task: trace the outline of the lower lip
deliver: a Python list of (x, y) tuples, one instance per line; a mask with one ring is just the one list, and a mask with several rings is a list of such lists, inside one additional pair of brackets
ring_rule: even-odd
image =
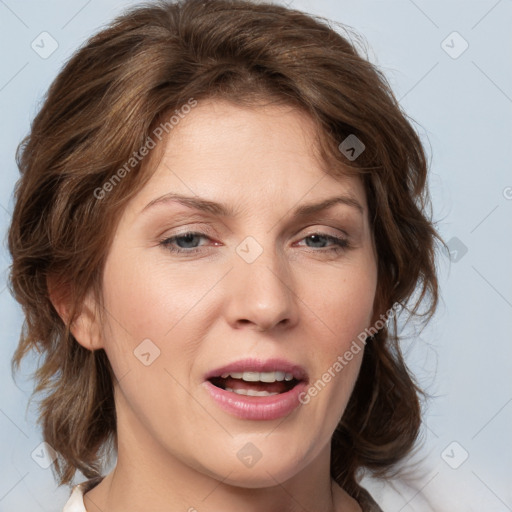
[(293, 411), (300, 405), (299, 396), (306, 388), (306, 383), (303, 381), (299, 383), (290, 390), (280, 394), (263, 397), (257, 397), (241, 395), (228, 391), (222, 389), (214, 385), (210, 381), (205, 381), (204, 385), (212, 398), (219, 406), (223, 410), (239, 418), (247, 420), (274, 420), (280, 418), (289, 414)]

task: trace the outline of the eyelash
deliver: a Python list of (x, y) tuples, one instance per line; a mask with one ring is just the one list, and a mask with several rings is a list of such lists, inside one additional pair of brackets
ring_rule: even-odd
[[(175, 236), (166, 238), (158, 243), (171, 253), (193, 255), (200, 251), (202, 247), (196, 247), (189, 250), (186, 249), (173, 247), (172, 243), (178, 239), (193, 236), (197, 236), (210, 239), (206, 234), (199, 232), (191, 232), (185, 232)], [(334, 243), (332, 247), (327, 249), (323, 248), (317, 248), (321, 250), (312, 252), (318, 252), (332, 253), (339, 254), (352, 247), (347, 239), (321, 233), (312, 233), (302, 238), (302, 240), (315, 236), (320, 237)]]

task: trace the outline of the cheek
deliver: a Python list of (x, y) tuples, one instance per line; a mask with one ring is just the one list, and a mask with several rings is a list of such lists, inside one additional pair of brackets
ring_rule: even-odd
[(154, 265), (133, 255), (127, 250), (123, 259), (118, 253), (112, 254), (105, 267), (104, 278), (104, 292), (105, 302), (110, 314), (109, 322), (117, 332), (121, 331), (121, 337), (130, 339), (134, 343), (145, 338), (150, 338), (161, 341), (197, 300), (195, 287), (191, 285), (191, 280), (179, 273), (174, 273), (171, 281), (169, 277), (169, 271), (159, 265)]
[[(182, 387), (188, 388), (189, 384), (186, 369), (193, 361), (193, 355), (185, 349), (196, 333), (185, 330), (190, 326), (186, 312), (191, 308), (196, 293), (187, 286), (186, 280), (181, 276), (170, 282), (157, 267), (139, 262), (126, 256), (124, 259), (113, 253), (106, 264), (103, 281), (106, 319), (104, 326), (104, 340), (105, 350), (117, 380), (117, 409), (124, 422), (134, 425), (140, 422), (150, 429), (159, 428), (173, 420), (171, 412), (177, 406), (182, 407), (186, 397)], [(153, 411), (161, 411), (160, 415), (155, 415)], [(161, 407), (164, 402), (168, 407)]]
[(105, 349), (118, 379), (128, 372), (140, 372), (148, 362), (160, 359), (163, 347), (161, 341), (165, 333), (171, 329), (176, 320), (168, 313), (173, 310), (178, 316), (179, 301), (175, 293), (165, 293), (165, 281), (156, 279), (155, 272), (151, 271), (129, 256), (129, 251), (123, 251), (125, 257), (121, 258), (118, 253), (112, 253), (107, 260), (103, 278), (103, 291), (105, 306), (104, 339)]
[[(150, 367), (168, 368), (173, 374), (182, 371), (182, 364), (176, 365), (188, 360), (192, 365), (196, 348), (204, 334), (203, 330), (207, 324), (204, 319), (204, 308), (212, 294), (207, 297), (208, 293), (222, 277), (222, 268), (217, 272), (208, 272), (200, 282), (197, 278), (199, 270), (191, 267), (181, 270), (171, 269), (158, 258), (141, 259), (137, 251), (127, 248), (112, 253), (106, 262), (103, 283), (106, 317), (104, 328), (104, 337), (105, 349), (115, 373), (118, 378), (130, 372), (140, 373), (143, 367), (140, 363), (156, 360)], [(149, 352), (149, 356), (144, 356), (140, 362), (140, 356)]]
[(317, 414), (325, 419), (325, 431), (327, 436), (333, 431), (347, 404), (358, 376), (363, 356), (366, 336), (365, 330), (371, 326), (373, 307), (377, 283), (377, 271), (374, 262), (370, 260), (364, 264), (342, 269), (316, 280), (316, 287), (309, 287), (311, 325), (316, 325), (311, 337), (315, 342), (313, 346), (308, 347), (309, 359), (315, 362), (316, 373), (312, 378), (304, 402), (314, 404)]
[(343, 352), (366, 328), (370, 327), (373, 315), (373, 307), (377, 283), (377, 271), (373, 262), (368, 262), (368, 264), (346, 268), (336, 274), (325, 275), (324, 279), (317, 281), (308, 294), (310, 297), (309, 304), (313, 315), (320, 319), (327, 334), (323, 339), (325, 344), (322, 352), (332, 358), (333, 354)]

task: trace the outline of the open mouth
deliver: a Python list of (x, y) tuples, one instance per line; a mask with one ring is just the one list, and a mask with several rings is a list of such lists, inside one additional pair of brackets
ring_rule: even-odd
[(265, 359), (246, 358), (225, 365), (209, 372), (204, 375), (205, 390), (217, 405), (225, 412), (240, 419), (255, 421), (270, 421), (289, 415), (301, 405), (300, 394), (304, 392), (309, 381), (307, 372), (303, 367), (281, 358)]
[(248, 371), (246, 372), (237, 372), (225, 373), (220, 376), (212, 377), (208, 379), (213, 385), (221, 389), (241, 395), (260, 397), (264, 397), (286, 393), (294, 388), (301, 380), (294, 377), (293, 374), (281, 371), (259, 372)]

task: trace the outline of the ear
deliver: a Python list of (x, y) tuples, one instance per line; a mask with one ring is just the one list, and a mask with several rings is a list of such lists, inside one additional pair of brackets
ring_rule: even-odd
[[(77, 342), (85, 348), (92, 351), (103, 348), (103, 342), (101, 334), (100, 323), (96, 301), (94, 299), (92, 290), (89, 290), (72, 322), (70, 326), (70, 330)], [(67, 326), (71, 313), (72, 297), (69, 289), (69, 285), (57, 284), (56, 280), (51, 278), (47, 278), (47, 285), (50, 300), (61, 319)]]

